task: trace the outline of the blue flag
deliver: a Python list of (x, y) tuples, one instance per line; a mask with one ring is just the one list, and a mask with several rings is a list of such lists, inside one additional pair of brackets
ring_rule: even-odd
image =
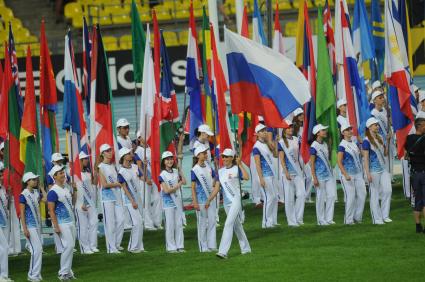
[(370, 20), (372, 28), (372, 32), (374, 44), (375, 49), (376, 59), (370, 61), (370, 65), (372, 77), (372, 81), (380, 80), (384, 69), (385, 42), (385, 24), (381, 16), (380, 5), (380, 0), (372, 0), (371, 7), (372, 5), (371, 12), (371, 20)]

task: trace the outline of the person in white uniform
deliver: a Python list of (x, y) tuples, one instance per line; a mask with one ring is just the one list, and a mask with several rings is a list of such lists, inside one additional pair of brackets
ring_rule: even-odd
[(129, 217), (131, 225), (131, 233), (128, 247), (128, 251), (132, 253), (139, 253), (144, 251), (143, 240), (143, 222), (142, 213), (139, 209), (138, 202), (137, 200), (140, 182), (140, 178), (142, 174), (137, 165), (133, 164), (133, 157), (131, 149), (124, 147), (119, 150), (119, 162), (121, 165), (118, 175), (118, 182), (121, 183), (124, 193), (124, 207)]
[(3, 163), (0, 163), (0, 281), (14, 281), (9, 278), (8, 267), (8, 253), (9, 245), (7, 237), (8, 235), (8, 228), (9, 214), (7, 194), (5, 187), (3, 185), (3, 176), (4, 168)]
[(115, 166), (112, 162), (112, 147), (108, 144), (103, 144), (100, 148), (100, 156), (101, 162), (98, 166), (99, 172), (99, 180), (101, 188), (101, 196), (102, 202), (103, 218), (105, 233), (107, 253), (118, 253), (122, 250), (121, 243), (124, 231), (124, 211), (122, 202), (121, 185), (117, 179), (117, 172)]
[(241, 217), (242, 208), (240, 182), (242, 180), (249, 180), (249, 176), (242, 164), (240, 158), (235, 158), (235, 152), (231, 149), (227, 148), (222, 152), (223, 166), (218, 173), (219, 181), (217, 181), (214, 189), (206, 202), (206, 208), (208, 209), (210, 204), (214, 199), (218, 193), (221, 187), (224, 197), (224, 206), (227, 216), (224, 227), (222, 237), (220, 243), (218, 253), (215, 255), (220, 258), (227, 259), (228, 250), (229, 252), (234, 232), (237, 237), (242, 254), (247, 254), (251, 252), (251, 248), (241, 222), (240, 215)]
[(257, 140), (253, 147), (252, 154), (255, 160), (255, 165), (250, 167), (251, 171), (252, 177), (256, 177), (261, 186), (260, 191), (264, 200), (263, 209), (262, 228), (272, 228), (278, 225), (277, 221), (278, 201), (278, 197), (274, 188), (276, 184), (273, 169), (273, 155), (272, 151), (266, 142), (267, 135), (266, 126), (262, 124), (258, 124), (255, 129)]
[(288, 128), (282, 130), (282, 137), (278, 145), (279, 157), (282, 168), (282, 178), (285, 196), (285, 211), (288, 225), (291, 226), (296, 227), (304, 224), (303, 220), (305, 201), (305, 182), (303, 173), (300, 164), (299, 141), (297, 137), (293, 136), (294, 129), (291, 121), (287, 120)]
[(80, 152), (79, 156), (82, 180), (81, 186), (77, 191), (77, 198), (75, 206), (75, 211), (77, 227), (77, 235), (80, 246), (80, 250), (82, 254), (91, 254), (99, 252), (97, 245), (97, 235), (98, 223), (96, 199), (97, 199), (97, 192), (95, 182), (90, 169), (90, 163), (89, 156), (84, 152)]
[(335, 224), (333, 219), (334, 215), (334, 206), (336, 198), (336, 181), (329, 160), (329, 151), (327, 143), (324, 141), (327, 136), (327, 128), (329, 127), (318, 124), (311, 130), (315, 137), (310, 149), (310, 163), (313, 179), (313, 183), (317, 191), (316, 204), (316, 213), (318, 225), (326, 225)]
[(43, 241), (41, 231), (41, 220), (39, 203), (41, 199), (41, 195), (38, 191), (38, 182), (39, 176), (31, 172), (28, 172), (23, 175), (22, 181), (25, 188), (21, 193), (19, 199), (20, 205), (21, 223), (22, 231), (26, 239), (26, 247), (29, 251), (31, 255), (30, 266), (28, 273), (28, 281), (42, 281), (41, 272), (42, 263)]
[(344, 191), (345, 199), (345, 209), (344, 224), (351, 225), (355, 223), (361, 223), (367, 193), (363, 175), (361, 156), (361, 152), (358, 145), (352, 139), (353, 134), (351, 126), (347, 123), (343, 123), (340, 128), (341, 133), (343, 137), (338, 147), (338, 155), (337, 159), (339, 168), (341, 173), (341, 183)]
[(129, 136), (130, 124), (125, 118), (122, 118), (117, 121), (116, 126), (118, 134), (117, 137), (118, 149), (120, 149), (124, 147), (130, 149), (132, 149), (132, 142)]
[(338, 127), (341, 127), (342, 124), (346, 124), (348, 123), (347, 114), (347, 104), (346, 99), (342, 98), (337, 101), (337, 105), (338, 115), (337, 117)]
[(54, 230), (54, 236), (58, 237), (60, 243), (62, 247), (60, 262), (60, 269), (58, 273), (59, 280), (63, 281), (71, 279), (75, 279), (74, 274), (72, 270), (73, 252), (75, 245), (76, 234), (73, 210), (73, 205), (74, 201), (69, 190), (65, 188), (66, 176), (65, 171), (65, 167), (61, 166), (55, 165), (49, 173), (54, 179), (55, 183), (49, 191), (47, 197), (48, 205), (48, 209), (51, 217)]
[(367, 120), (366, 124), (367, 128), (366, 132), (366, 136), (362, 144), (362, 147), (364, 166), (366, 176), (369, 183), (370, 195), (370, 205), (373, 224), (382, 224), (392, 222), (389, 216), (392, 191), (390, 174), (386, 168), (385, 159), (388, 153), (388, 147), (385, 145), (379, 132), (379, 121), (375, 118), (372, 117)]
[(168, 253), (185, 252), (184, 247), (183, 220), (183, 211), (181, 207), (181, 195), (180, 191), (182, 186), (186, 184), (186, 181), (184, 177), (179, 175), (178, 171), (175, 167), (175, 156), (169, 151), (165, 151), (161, 157), (161, 172), (159, 178), (159, 182), (161, 186), (161, 197), (163, 202), (162, 205), (165, 216), (165, 228), (166, 250)]
[(207, 155), (208, 148), (204, 146), (198, 146), (194, 152), (194, 164), (191, 173), (191, 181), (192, 199), (194, 207), (196, 211), (197, 218), (198, 242), (200, 252), (207, 252), (216, 251), (217, 247), (216, 238), (216, 201), (212, 202), (208, 209), (206, 209), (206, 202), (212, 191), (215, 183), (216, 176), (214, 171), (207, 162), (208, 153)]

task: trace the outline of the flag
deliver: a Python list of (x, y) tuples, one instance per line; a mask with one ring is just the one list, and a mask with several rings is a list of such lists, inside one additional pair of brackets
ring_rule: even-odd
[(356, 55), (360, 54), (358, 61), (360, 65), (365, 62), (374, 58), (375, 54), (374, 44), (371, 30), (370, 25), (368, 21), (366, 8), (365, 5), (364, 0), (356, 0), (354, 9), (353, 22), (353, 43), (354, 51)]
[(279, 19), (279, 14), (278, 1), (276, 1), (276, 5), (274, 21), (274, 31), (273, 46), (273, 50), (274, 50), (284, 55), (285, 54), (283, 40), (282, 31)]
[(331, 68), (334, 82), (335, 82), (336, 76), (336, 71), (335, 52), (335, 48), (334, 31), (332, 27), (332, 22), (331, 11), (328, 2), (328, 0), (326, 0), (323, 12), (323, 22), (324, 32), (327, 44), (328, 51), (329, 55)]
[[(212, 60), (212, 75), (211, 79), (212, 83), (211, 87), (212, 91), (216, 94), (217, 100), (218, 131), (217, 138), (220, 150), (220, 156), (226, 148), (234, 149), (230, 138), (229, 129), (230, 127), (228, 114), (227, 107), (225, 99), (225, 93), (228, 89), (221, 64), (218, 55), (217, 48), (214, 35), (214, 30), (212, 25), (210, 25), (211, 33)], [(220, 158), (220, 162), (222, 165), (222, 158)]]
[(248, 6), (244, 5), (242, 21), (241, 26), (241, 35), (245, 37), (249, 38), (249, 27), (247, 11), (247, 7)]
[(90, 92), (91, 86), (90, 88), (91, 70), (91, 54), (92, 44), (89, 31), (88, 28), (85, 17), (83, 17), (83, 55), (82, 53), (83, 59), (83, 78), (84, 94), (86, 101), (86, 109), (89, 116), (90, 113)]
[(271, 127), (285, 127), (286, 125), (283, 120), (287, 116), (310, 99), (310, 93), (308, 87), (308, 83), (301, 72), (294, 65), (291, 60), (267, 47), (225, 29), (226, 54), (228, 67), (232, 112), (237, 114), (243, 111), (247, 111), (253, 113), (264, 116), (266, 124)]
[(382, 18), (380, 8), (380, 0), (371, 0), (371, 12), (370, 25), (372, 28), (372, 32), (374, 44), (375, 49), (376, 59), (370, 61), (370, 67), (371, 71), (372, 81), (381, 80), (381, 78), (384, 68), (385, 44), (385, 24)]
[(52, 168), (51, 157), (52, 153), (59, 152), (59, 145), (58, 132), (56, 124), (57, 99), (56, 84), (51, 61), (50, 54), (45, 33), (44, 19), (42, 21), (40, 35), (40, 66), (39, 64), (40, 72), (40, 112), (41, 134), (43, 158), (46, 171), (47, 172)]
[(21, 193), (22, 189), (21, 179), (24, 171), (24, 165), (19, 156), (20, 154), (20, 144), (19, 139), (21, 122), (19, 117), (18, 104), (15, 82), (12, 73), (12, 69), (10, 56), (7, 50), (7, 44), (5, 44), (5, 67), (1, 92), (0, 115), (0, 136), (5, 140), (4, 155), (4, 163), (5, 167), (4, 182), (4, 187), (11, 187), (15, 202), (16, 211), (19, 217), (20, 210), (19, 207), (19, 194)]
[(304, 117), (303, 128), (300, 151), (304, 162), (307, 163), (310, 157), (309, 150), (309, 142), (313, 140), (312, 130), (316, 123), (316, 70), (312, 38), (312, 33), (309, 20), (307, 4), (305, 0), (302, 6), (300, 2), (298, 25), (298, 29), (296, 41), (297, 45), (296, 47), (297, 51), (296, 57), (297, 59), (296, 63), (298, 67), (300, 67), (309, 84), (309, 91), (311, 94), (311, 100), (304, 105)]
[[(317, 55), (317, 78), (316, 101), (316, 119), (318, 123), (328, 126), (329, 139), (330, 141), (328, 142), (331, 147), (330, 153), (332, 168), (337, 164), (337, 150), (339, 143), (339, 133), (336, 116), (336, 97), (334, 91), (332, 74), (326, 40), (322, 26), (318, 24), (317, 41), (318, 48)], [(319, 6), (318, 15), (318, 22), (322, 23), (322, 11)]]
[(411, 94), (410, 83), (411, 79), (410, 74), (410, 69), (408, 61), (400, 14), (400, 9), (402, 9), (403, 1), (389, 0), (385, 0), (385, 76), (387, 81), (390, 86), (390, 101), (392, 112), (393, 128), (396, 134), (398, 155), (400, 159), (404, 154), (404, 146), (408, 134), (413, 124), (413, 115), (411, 107)]
[(99, 26), (93, 28), (92, 39), (91, 81), (90, 120), (90, 144), (92, 156), (92, 160), (96, 159), (95, 157), (99, 155), (99, 149), (102, 144), (108, 144), (112, 147), (114, 147), (114, 128), (112, 122), (112, 98), (108, 66), (100, 29)]
[(211, 83), (211, 42), (209, 21), (206, 13), (205, 6), (203, 9), (203, 25), (202, 29), (203, 45), (202, 67), (204, 92), (205, 94), (205, 123), (211, 128), (215, 131), (214, 111), (216, 107), (214, 103), (215, 99), (212, 96), (210, 87)]
[(82, 180), (80, 163), (79, 159), (80, 145), (80, 140), (82, 133), (82, 127), (83, 121), (80, 120), (82, 114), (81, 110), (82, 106), (82, 100), (77, 85), (77, 81), (74, 54), (70, 29), (65, 37), (64, 68), (64, 90), (63, 113), (63, 118), (62, 129), (67, 131), (67, 139), (68, 148), (70, 148), (70, 163), (71, 175), (78, 188), (81, 188)]
[(399, 15), (405, 42), (404, 43), (406, 47), (407, 54), (409, 65), (412, 69), (411, 70), (411, 76), (413, 79), (413, 67), (412, 56), (413, 56), (410, 27), (409, 14), (408, 16), (407, 4), (406, 0), (399, 0)]
[(19, 80), (19, 75), (18, 62), (15, 47), (15, 42), (12, 30), (11, 22), (9, 22), (9, 54), (11, 65), (12, 70), (12, 74), (14, 81), (15, 89), (16, 87), (15, 92), (17, 96), (18, 110), (19, 117), (20, 121), (22, 119), (23, 111), (23, 102), (21, 90)]
[(258, 0), (254, 0), (254, 7), (252, 23), (253, 29), (252, 39), (257, 42), (263, 45), (267, 46), (267, 41), (263, 27), (262, 19), (260, 10), (258, 4)]
[(146, 39), (145, 35), (140, 19), (136, 4), (134, 0), (132, 0), (131, 9), (131, 20), (132, 42), (132, 51), (133, 67), (134, 79), (135, 83), (141, 83), (143, 76), (143, 70), (145, 47), (145, 43)]
[(201, 68), (200, 63), (201, 63), (199, 50), (198, 46), (196, 28), (194, 15), (193, 10), (193, 3), (191, 0), (190, 5), (190, 16), (189, 20), (188, 41), (186, 61), (187, 65), (186, 70), (186, 91), (190, 98), (189, 107), (189, 137), (191, 141), (195, 137), (195, 131), (200, 125), (204, 123), (202, 111), (201, 90), (201, 83), (200, 76)]

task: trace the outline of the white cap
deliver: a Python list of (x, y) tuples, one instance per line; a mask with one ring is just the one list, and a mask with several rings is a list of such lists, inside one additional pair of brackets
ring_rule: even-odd
[(100, 154), (103, 153), (103, 152), (108, 150), (112, 148), (111, 147), (109, 144), (102, 144), (100, 147)]
[(4, 142), (1, 142), (0, 145), (0, 150), (4, 149), (4, 144), (5, 146)]
[(304, 113), (302, 108), (299, 108), (295, 109), (293, 113), (295, 117), (296, 116), (297, 116)]
[(327, 127), (329, 126), (325, 126), (321, 124), (318, 124), (314, 126), (312, 132), (314, 135), (321, 131), (322, 130), (329, 128)]
[(39, 175), (37, 175), (31, 172), (28, 172), (24, 174), (22, 178), (22, 182), (25, 183), (30, 180), (33, 179), (35, 179), (39, 177)]
[(343, 105), (346, 105), (347, 103), (346, 99), (342, 98), (343, 99), (339, 99), (337, 102), (337, 108), (338, 108)]
[(257, 133), (266, 128), (266, 126), (265, 125), (260, 123), (261, 124), (258, 124), (255, 128), (255, 133)]
[(49, 172), (48, 174), (53, 178), (53, 177), (56, 173), (65, 169), (65, 167), (61, 165), (55, 165)]
[(264, 122), (264, 117), (262, 116), (258, 116), (258, 121), (260, 122)]
[(166, 158), (173, 157), (173, 153), (169, 151), (164, 151), (161, 157), (161, 161), (162, 160)]
[(284, 120), (287, 125), (289, 126), (293, 125), (293, 124), (292, 120), (288, 119), (286, 119)]
[(371, 96), (371, 102), (373, 102), (375, 98), (379, 96), (385, 94), (380, 90), (374, 90)]
[(137, 138), (141, 137), (141, 133), (139, 129), (136, 133), (136, 138)]
[(203, 124), (198, 127), (198, 132), (200, 132), (208, 134), (209, 136), (213, 136), (214, 135), (210, 128), (207, 124)]
[(365, 85), (368, 85), (370, 81), (369, 79), (366, 79), (364, 82)]
[(420, 118), (425, 119), (425, 112), (423, 111), (419, 111), (416, 116), (415, 119), (419, 119)]
[(341, 124), (340, 131), (342, 133), (346, 130), (350, 128), (352, 128), (352, 127), (349, 123), (345, 122), (344, 122)]
[(56, 161), (64, 160), (64, 158), (61, 153), (54, 153), (54, 155), (53, 153), (51, 157), (52, 161), (58, 162)]
[(83, 151), (82, 150), (79, 154), (79, 159), (81, 160), (89, 157), (89, 155), (88, 155)]
[(194, 151), (194, 155), (196, 158), (199, 154), (199, 153), (207, 151), (209, 149), (206, 146), (202, 145), (201, 145), (197, 147), (196, 148)]
[(116, 124), (117, 129), (119, 127), (123, 127), (128, 126), (131, 124), (126, 120), (128, 119), (122, 118), (118, 120)]
[(413, 91), (415, 92), (419, 90), (420, 88), (414, 84), (413, 85)]
[(375, 80), (377, 81), (374, 81), (372, 85), (372, 89), (374, 89), (382, 86), (380, 81), (379, 80)]
[(226, 148), (223, 152), (222, 154), (223, 156), (227, 156), (234, 157), (235, 156), (235, 152), (231, 149), (230, 148)]
[(119, 159), (121, 160), (123, 156), (127, 155), (127, 154), (131, 153), (131, 150), (125, 147), (122, 147), (119, 151), (118, 156), (119, 154)]
[(375, 124), (378, 124), (379, 122), (376, 118), (372, 117), (370, 118), (366, 121), (366, 126), (368, 129), (371, 125)]
[(419, 90), (419, 102), (421, 102), (425, 100), (425, 91), (423, 90)]

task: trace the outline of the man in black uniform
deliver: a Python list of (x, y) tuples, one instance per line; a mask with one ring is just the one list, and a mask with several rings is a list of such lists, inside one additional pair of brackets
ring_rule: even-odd
[(425, 232), (420, 220), (421, 211), (425, 216), (425, 118), (421, 117), (415, 118), (415, 123), (416, 133), (408, 135), (406, 142), (405, 147), (411, 170), (411, 185), (413, 189), (413, 194), (415, 198), (414, 216), (416, 224), (416, 232), (418, 233)]

